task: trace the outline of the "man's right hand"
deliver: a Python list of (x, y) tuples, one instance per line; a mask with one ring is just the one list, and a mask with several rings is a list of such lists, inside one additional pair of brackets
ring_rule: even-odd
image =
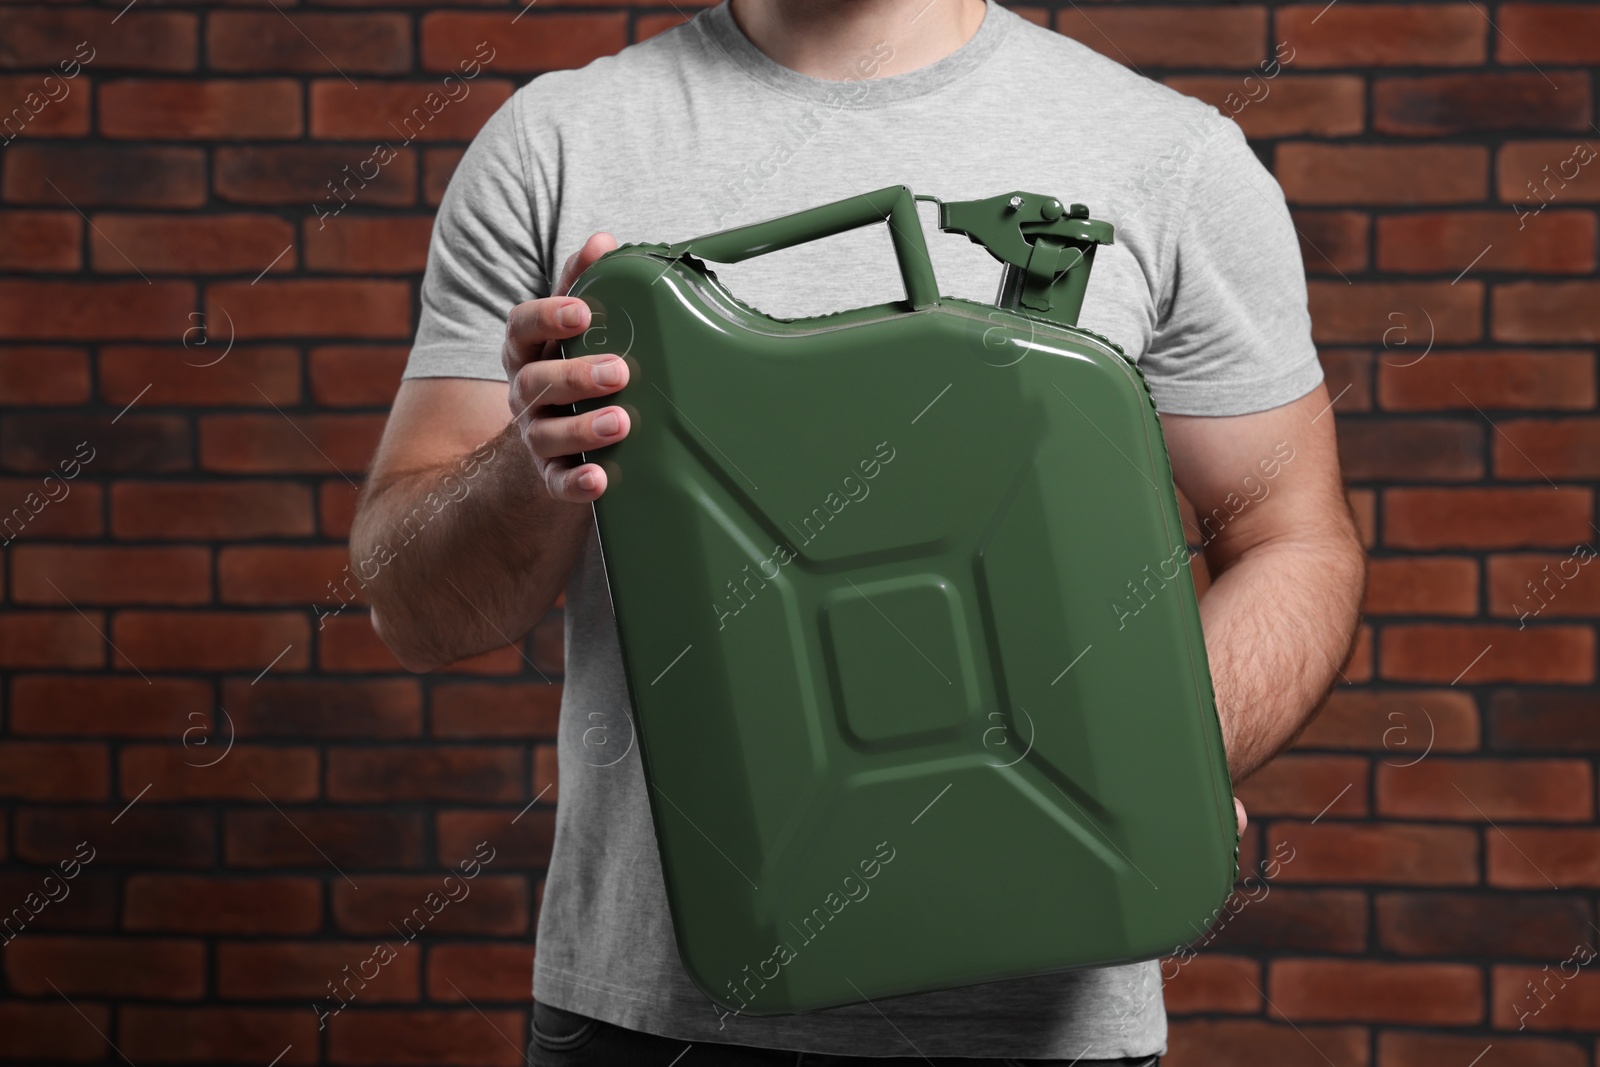
[(601, 255), (617, 246), (610, 234), (596, 233), (567, 260), (553, 296), (518, 304), (509, 315), (503, 358), (509, 386), (509, 404), (521, 438), (530, 451), (541, 480), (553, 499), (584, 504), (601, 496), (608, 482), (600, 464), (576, 462), (574, 456), (623, 440), (631, 425), (623, 407), (615, 405), (573, 416), (566, 407), (578, 401), (612, 394), (626, 386), (630, 372), (624, 358), (607, 353), (568, 359), (559, 358), (559, 340), (583, 334), (590, 327), (591, 315), (584, 301), (566, 296), (576, 278)]

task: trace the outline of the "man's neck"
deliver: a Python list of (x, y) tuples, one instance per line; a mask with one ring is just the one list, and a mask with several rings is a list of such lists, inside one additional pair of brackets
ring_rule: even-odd
[(975, 34), (985, 15), (985, 0), (730, 0), (730, 10), (740, 28), (756, 47), (777, 62), (800, 73), (827, 80), (859, 79), (869, 69), (871, 78), (901, 74), (924, 67), (958, 50)]

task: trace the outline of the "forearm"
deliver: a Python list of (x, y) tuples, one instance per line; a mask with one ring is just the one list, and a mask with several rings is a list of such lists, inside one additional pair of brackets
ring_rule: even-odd
[(533, 628), (554, 602), (576, 558), (591, 512), (589, 506), (558, 501), (549, 495), (514, 423), (494, 438), (458, 460), (419, 470), (390, 473), (369, 481), (358, 508), (350, 543), (353, 568), (370, 599), (374, 630), (408, 669), (426, 670), (515, 641)]
[(1242, 555), (1220, 573), (1199, 602), (1215, 695), (1233, 780), (1240, 782), (1286, 747), (1312, 717), (1339, 676), (1356, 630), (1364, 582), (1364, 560), (1353, 532), (1339, 530), (1318, 541), (1271, 542)]

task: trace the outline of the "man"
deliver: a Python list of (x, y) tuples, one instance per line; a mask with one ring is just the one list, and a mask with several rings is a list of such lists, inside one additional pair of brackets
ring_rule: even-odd
[[(674, 241), (900, 183), (950, 201), (1022, 188), (1084, 203), (1116, 227), (1116, 243), (1099, 251), (1081, 322), (1137, 357), (1160, 409), (1177, 485), (1208, 521), (1196, 532), (1215, 577), (1200, 606), (1232, 775), (1239, 781), (1287, 745), (1325, 695), (1351, 642), (1363, 581), (1363, 558), (1340, 483), (1329, 402), (1310, 336), (1302, 262), (1280, 191), (1232, 124), (1212, 108), (1173, 92), (985, 0), (733, 0), (615, 56), (535, 79), (489, 120), (456, 170), (433, 233), (417, 340), (357, 517), (351, 552), (369, 560), (427, 499), (451, 501), (410, 526), (369, 585), (374, 628), (407, 668), (425, 671), (525, 636), (566, 588), (567, 662), (560, 731), (561, 805), (537, 938), (533, 1063), (668, 1063), (693, 1043), (687, 1063), (838, 1063), (837, 1057), (998, 1057), (1061, 1062), (1151, 1064), (1166, 1046), (1157, 964), (1094, 969), (778, 1018), (726, 1015), (690, 984), (674, 944), (590, 503), (606, 491), (606, 471), (574, 457), (627, 436), (629, 417), (620, 403), (575, 417), (565, 405), (627, 388), (628, 364), (608, 354), (562, 362), (553, 343), (590, 327), (586, 306), (562, 296), (577, 275), (617, 241)], [(822, 314), (902, 296), (883, 229), (866, 228), (717, 271), (740, 298), (773, 315)], [(933, 231), (929, 245), (944, 294), (992, 300), (999, 269), (982, 249)], [(1262, 460), (1286, 454), (1267, 497), (1237, 506)]]

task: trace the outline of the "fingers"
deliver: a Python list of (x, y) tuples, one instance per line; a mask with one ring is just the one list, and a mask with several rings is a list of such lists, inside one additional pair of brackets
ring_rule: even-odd
[(567, 260), (552, 296), (528, 301), (514, 307), (508, 316), (507, 335), (503, 350), (503, 364), (509, 377), (526, 364), (553, 354), (545, 350), (548, 343), (580, 334), (591, 325), (591, 313), (583, 300), (565, 297), (579, 275), (604, 253), (616, 247), (617, 242), (610, 234), (596, 233)]
[(568, 467), (551, 464), (545, 471), (546, 488), (554, 498), (573, 503), (587, 503), (593, 501), (603, 494), (608, 484), (606, 473), (598, 464), (587, 463)]
[(1239, 799), (1235, 796), (1234, 801), (1239, 832), (1242, 834), (1248, 825), (1248, 819), (1245, 807)]
[(625, 437), (631, 425), (627, 412), (618, 406), (609, 406), (589, 413), (573, 416), (550, 416), (534, 420), (526, 433), (528, 444), (535, 455), (543, 459), (555, 459), (598, 449), (617, 442)]
[(563, 296), (568, 293), (579, 275), (604, 253), (617, 247), (617, 242), (613, 236), (604, 232), (599, 232), (590, 236), (583, 246), (566, 260), (558, 283), (553, 291), (556, 295)]
[(625, 360), (615, 355), (601, 354), (592, 356), (537, 361), (523, 365), (513, 378), (509, 398), (513, 416), (519, 418), (534, 414), (541, 408), (571, 404), (581, 400), (609, 395), (623, 388), (629, 380), (629, 369)]

